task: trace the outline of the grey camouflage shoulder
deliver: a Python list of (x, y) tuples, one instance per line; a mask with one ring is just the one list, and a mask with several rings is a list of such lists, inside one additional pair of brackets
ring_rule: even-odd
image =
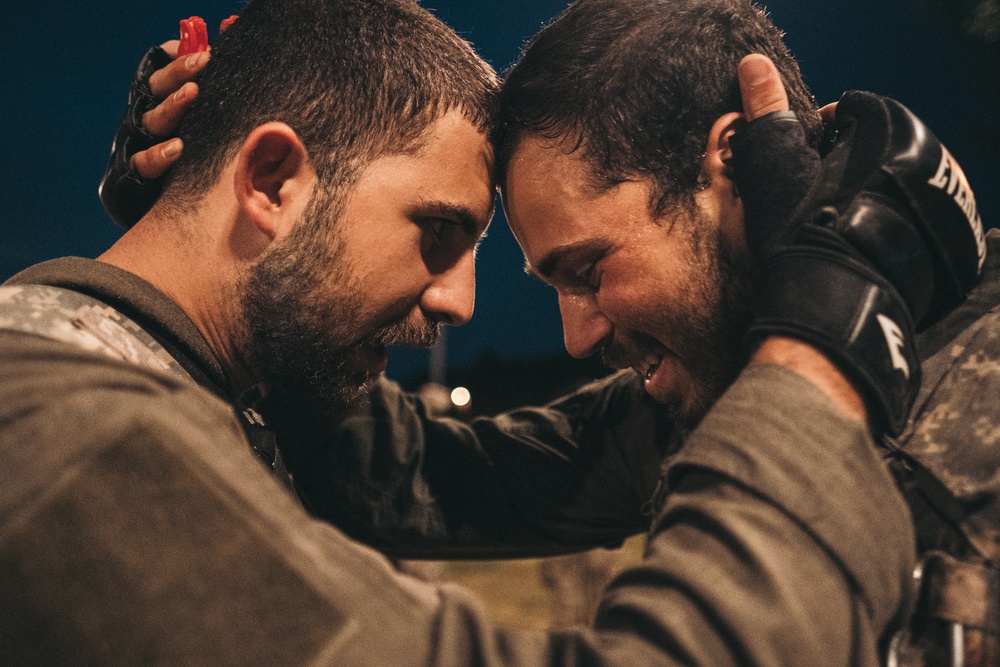
[(71, 290), (43, 285), (0, 286), (0, 329), (18, 331), (61, 341), (95, 353), (102, 353), (112, 358), (190, 379), (190, 375), (179, 364), (157, 341), (133, 321), (113, 308), (95, 299)]
[(908, 428), (898, 441), (902, 448), (935, 475), (957, 499), (964, 515), (961, 530), (981, 555), (995, 562), (1000, 561), (1000, 308), (995, 308), (923, 363), (925, 379)]

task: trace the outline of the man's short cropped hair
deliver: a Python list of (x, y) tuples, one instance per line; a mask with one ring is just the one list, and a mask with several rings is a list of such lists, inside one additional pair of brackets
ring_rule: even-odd
[(450, 109), (459, 109), (464, 116), (488, 133), (494, 125), (498, 81), (496, 73), (453, 30), (411, 0), (252, 0), (238, 19), (216, 40), (210, 61), (199, 76), (200, 93), (178, 129), (186, 145), (164, 194), (164, 204), (185, 207), (199, 201), (254, 128), (270, 121), (284, 122), (296, 131), (308, 151), (319, 182), (328, 195), (342, 194), (362, 166), (379, 157), (415, 151), (426, 128)]
[(651, 178), (655, 188), (650, 208), (658, 217), (677, 205), (691, 209), (695, 193), (706, 187), (699, 174), (709, 131), (715, 120), (729, 111), (743, 111), (737, 77), (738, 62), (747, 54), (762, 53), (774, 60), (787, 88), (791, 106), (804, 121), (810, 141), (816, 146), (823, 134), (814, 99), (803, 82), (798, 66), (781, 40), (782, 34), (751, 0), (578, 0), (533, 38), (507, 74), (501, 92), (500, 121), (497, 134), (498, 169), (501, 179), (518, 140), (527, 133), (569, 141), (592, 167), (593, 185), (599, 191), (629, 179)]

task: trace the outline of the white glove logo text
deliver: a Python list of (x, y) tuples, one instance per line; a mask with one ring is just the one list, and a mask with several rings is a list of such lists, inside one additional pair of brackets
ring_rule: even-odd
[(901, 329), (893, 320), (879, 312), (877, 319), (883, 331), (890, 352), (893, 368), (901, 371), (908, 380), (910, 376), (910, 370), (908, 364), (901, 351), (905, 343)]
[(977, 246), (978, 258), (978, 265), (977, 270), (981, 270), (986, 254), (986, 247), (982, 223), (971, 188), (962, 169), (942, 145), (942, 153), (940, 162), (936, 174), (927, 182), (932, 186), (944, 191), (952, 198), (962, 211), (967, 219), (973, 232)]

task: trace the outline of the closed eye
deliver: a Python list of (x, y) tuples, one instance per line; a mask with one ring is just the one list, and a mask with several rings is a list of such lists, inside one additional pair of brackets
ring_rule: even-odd
[(548, 251), (534, 266), (526, 261), (525, 270), (528, 274), (554, 286), (559, 290), (582, 292), (599, 290), (601, 278), (600, 264), (612, 250), (611, 245), (603, 239), (588, 239), (558, 247)]
[(426, 216), (415, 220), (422, 230), (421, 250), (425, 264), (434, 273), (438, 273), (452, 266), (470, 251), (475, 252), (480, 236), (476, 227), (471, 227), (460, 220), (438, 216)]
[(436, 242), (440, 243), (445, 241), (447, 235), (452, 234), (457, 230), (461, 230), (458, 222), (444, 218), (434, 217), (429, 217), (421, 220), (421, 224), (426, 231), (433, 236)]
[(572, 275), (572, 279), (567, 282), (568, 291), (589, 292), (597, 292), (600, 288), (600, 274), (595, 263), (588, 263)]
[(526, 266), (526, 274), (552, 287), (559, 293), (577, 296), (597, 293), (600, 289), (601, 283), (601, 274), (598, 266), (599, 261), (585, 264), (575, 272), (570, 272), (562, 265), (546, 278), (530, 268)]

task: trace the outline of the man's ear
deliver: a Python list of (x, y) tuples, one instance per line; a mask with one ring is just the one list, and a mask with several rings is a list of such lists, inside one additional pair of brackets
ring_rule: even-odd
[(251, 132), (241, 147), (237, 158), (234, 179), (235, 194), (239, 205), (245, 215), (258, 231), (273, 240), (287, 234), (310, 200), (315, 182), (315, 175), (307, 151), (295, 131), (284, 123), (270, 122), (257, 127)]
[(720, 231), (732, 242), (745, 247), (744, 212), (732, 165), (731, 137), (746, 124), (744, 114), (737, 112), (730, 112), (718, 118), (711, 127), (706, 145), (706, 151), (702, 167), (702, 177), (709, 186), (697, 194), (704, 205), (719, 219)]
[(718, 118), (711, 127), (706, 145), (706, 149), (703, 170), (713, 184), (717, 178), (725, 178), (728, 182), (733, 183), (731, 137), (746, 124), (744, 115), (739, 112), (730, 112)]

